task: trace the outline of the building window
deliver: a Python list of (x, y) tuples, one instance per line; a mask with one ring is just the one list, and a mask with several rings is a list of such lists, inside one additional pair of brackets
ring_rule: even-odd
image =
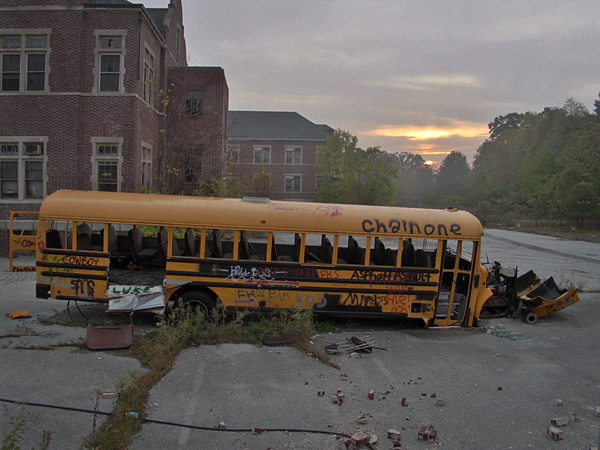
[(240, 146), (236, 145), (229, 145), (228, 148), (230, 160), (230, 163), (236, 164), (240, 162)]
[(302, 148), (300, 147), (286, 147), (285, 150), (285, 163), (288, 164), (294, 165), (295, 164), (301, 164), (302, 162)]
[(44, 197), (45, 185), (45, 179), (44, 175), (46, 162), (43, 142), (29, 142), (22, 141), (18, 142), (0, 142), (0, 199), (15, 199), (19, 200), (28, 199), (41, 199)]
[(185, 111), (186, 115), (191, 116), (197, 116), (202, 114), (202, 108), (203, 98), (202, 91), (187, 91), (186, 95), (185, 106)]
[(302, 192), (302, 175), (298, 174), (285, 174), (285, 192)]
[(32, 91), (44, 91), (46, 87), (48, 40), (48, 35), (13, 34), (15, 35), (0, 35), (0, 59), (1, 71), (0, 90), (7, 92)]
[(148, 189), (152, 188), (152, 149), (146, 145), (142, 145), (141, 166), (141, 184), (143, 188)]
[(144, 54), (144, 74), (143, 72), (144, 82), (143, 99), (152, 106), (154, 105), (153, 97), (154, 71), (154, 55), (147, 49), (145, 49)]
[[(99, 69), (98, 92), (120, 92), (123, 84), (122, 75), (124, 71), (123, 67), (124, 45), (124, 37), (120, 34), (111, 35), (99, 34), (97, 37), (97, 56), (98, 54), (97, 66)], [(106, 33), (104, 30), (96, 33)]]
[(187, 149), (185, 153), (185, 170), (184, 174), (186, 183), (197, 183), (201, 176), (202, 149), (196, 149)]
[(270, 147), (255, 146), (254, 149), (254, 163), (257, 164), (269, 164), (270, 162), (270, 157), (271, 151)]
[(121, 190), (121, 183), (122, 177), (121, 173), (122, 159), (122, 138), (92, 138), (94, 149), (92, 163), (94, 168), (92, 180), (93, 190), (117, 192)]

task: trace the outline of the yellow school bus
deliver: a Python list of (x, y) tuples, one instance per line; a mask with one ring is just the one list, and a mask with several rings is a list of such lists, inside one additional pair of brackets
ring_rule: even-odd
[(319, 315), (421, 319), (427, 325), (475, 325), (485, 301), (493, 294), (486, 287), (488, 272), (479, 262), (483, 229), (477, 218), (464, 211), (277, 201), (261, 198), (239, 199), (62, 190), (45, 198), (39, 213), (36, 262), (37, 279), (36, 296), (42, 298), (106, 302), (109, 310), (130, 311), (169, 305), (192, 305), (209, 312), (219, 301), (227, 312), (246, 311), (266, 312), (280, 309), (308, 309)]

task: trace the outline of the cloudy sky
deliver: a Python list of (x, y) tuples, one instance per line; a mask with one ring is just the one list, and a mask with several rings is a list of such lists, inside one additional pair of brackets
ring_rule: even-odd
[[(379, 146), (389, 152), (407, 151), (422, 154), (426, 160), (439, 161), (452, 150), (462, 151), (471, 159), (477, 148), (487, 136), (487, 124), (497, 116), (513, 112), (540, 111), (547, 106), (563, 106), (567, 98), (573, 97), (591, 109), (600, 89), (600, 5), (597, 1), (563, 0), (490, 1), (475, 0), (182, 0), (189, 65), (224, 67), (230, 93), (230, 110), (296, 111), (312, 121), (347, 130), (359, 137), (359, 147)], [(166, 7), (168, 0), (140, 0), (148, 7)]]

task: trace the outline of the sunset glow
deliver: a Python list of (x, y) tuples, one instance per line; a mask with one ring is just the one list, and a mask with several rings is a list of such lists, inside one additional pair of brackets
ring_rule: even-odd
[(414, 140), (430, 140), (450, 137), (455, 136), (470, 138), (487, 136), (488, 131), (486, 126), (460, 125), (455, 127), (420, 127), (416, 126), (410, 127), (397, 127), (391, 126), (378, 128), (368, 132), (368, 135), (390, 137), (402, 137)]

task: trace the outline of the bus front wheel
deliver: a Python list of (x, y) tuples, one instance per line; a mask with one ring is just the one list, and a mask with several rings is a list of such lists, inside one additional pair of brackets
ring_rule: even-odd
[(214, 299), (207, 293), (199, 291), (188, 291), (181, 295), (177, 303), (177, 307), (184, 309), (190, 309), (193, 311), (202, 313), (206, 319), (210, 319), (212, 311), (215, 309), (216, 304)]

